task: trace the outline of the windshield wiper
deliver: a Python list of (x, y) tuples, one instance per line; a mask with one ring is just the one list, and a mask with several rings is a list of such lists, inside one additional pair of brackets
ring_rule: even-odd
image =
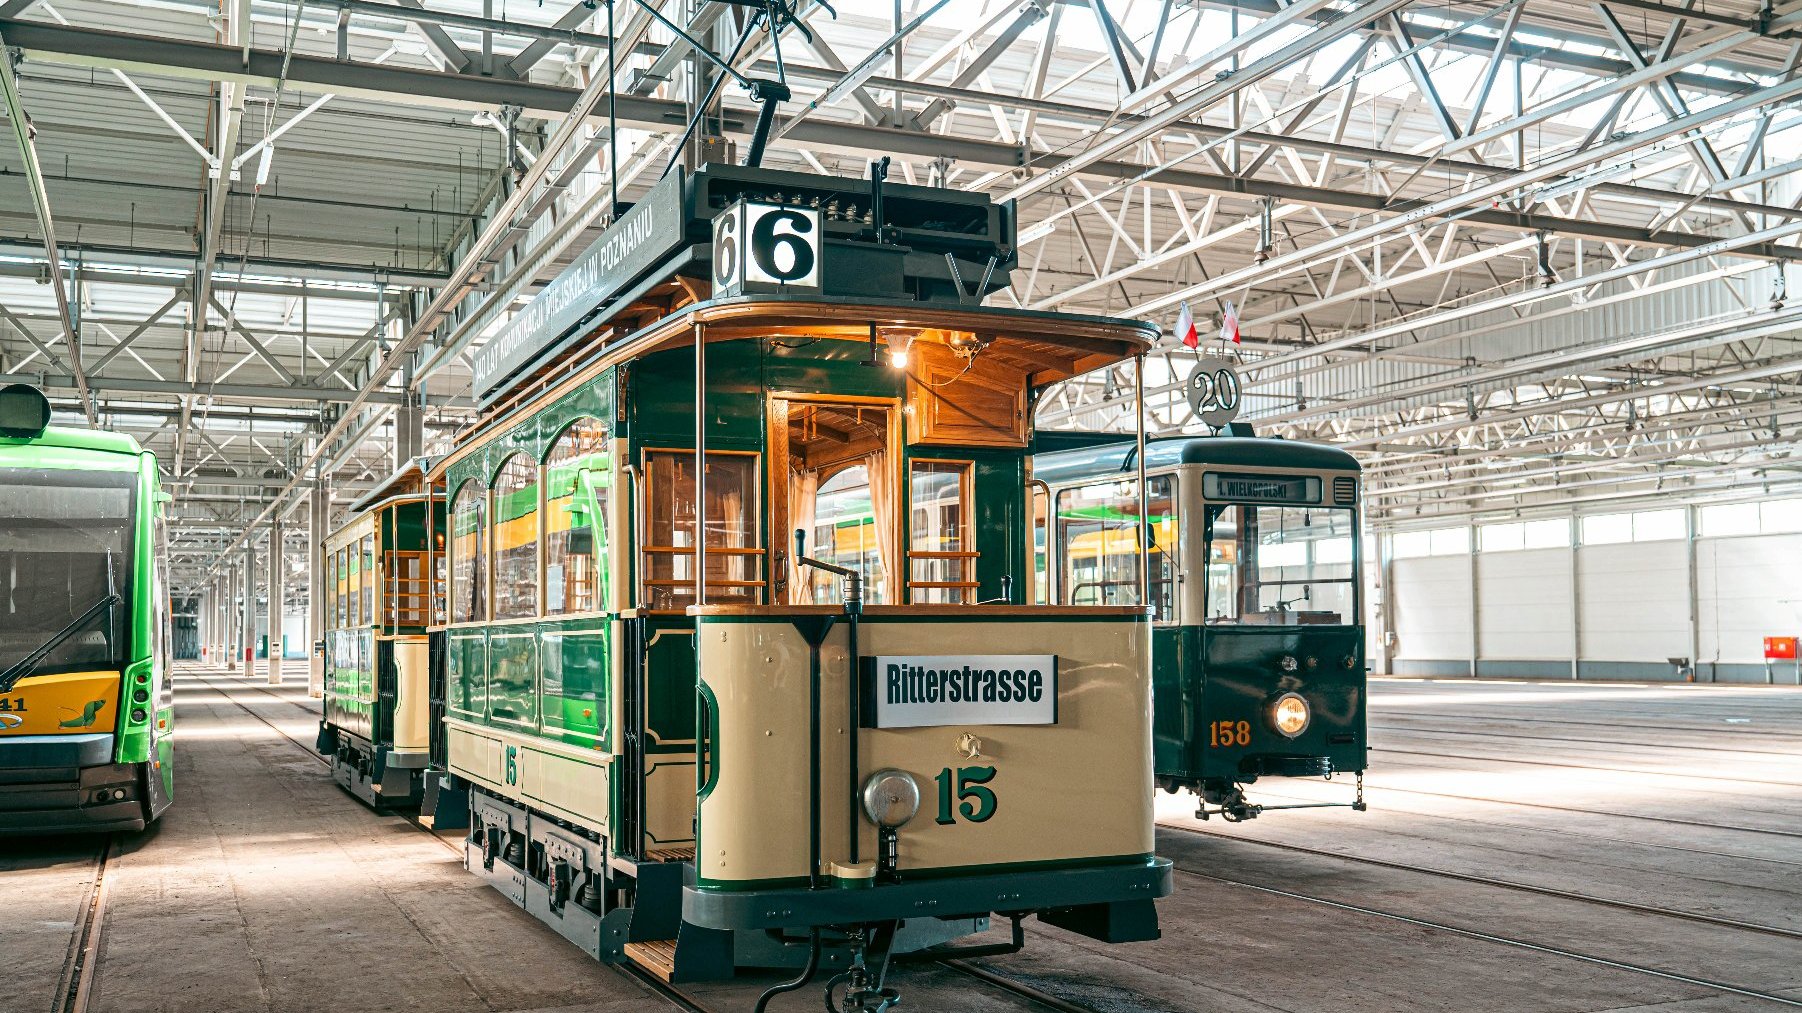
[(79, 617), (19, 662), (0, 674), (0, 693), (9, 692), (17, 682), (29, 674), (65, 640), (101, 614), (122, 603), (122, 599), (117, 593), (110, 593), (98, 601)]

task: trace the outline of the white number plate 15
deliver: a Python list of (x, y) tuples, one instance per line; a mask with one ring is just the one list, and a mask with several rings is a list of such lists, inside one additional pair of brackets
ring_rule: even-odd
[(725, 297), (751, 292), (819, 291), (821, 287), (821, 221), (817, 209), (739, 200), (714, 218), (712, 264), (714, 297)]

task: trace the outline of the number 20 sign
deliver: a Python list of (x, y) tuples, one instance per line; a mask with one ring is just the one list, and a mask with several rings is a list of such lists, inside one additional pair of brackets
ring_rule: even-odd
[(819, 213), (814, 209), (740, 200), (722, 211), (713, 221), (712, 275), (714, 297), (724, 297), (750, 292), (819, 291), (821, 287), (821, 247), (822, 231)]

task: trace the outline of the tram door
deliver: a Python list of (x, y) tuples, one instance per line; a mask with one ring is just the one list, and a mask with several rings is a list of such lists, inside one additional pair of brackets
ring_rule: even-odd
[(773, 560), (771, 571), (772, 601), (784, 604), (836, 604), (843, 600), (839, 578), (825, 571), (796, 563), (797, 531), (803, 532), (801, 551), (813, 558), (855, 569), (863, 574), (866, 604), (898, 603), (899, 514), (896, 508), (899, 447), (898, 406), (893, 400), (822, 396), (774, 396), (770, 412), (770, 490)]

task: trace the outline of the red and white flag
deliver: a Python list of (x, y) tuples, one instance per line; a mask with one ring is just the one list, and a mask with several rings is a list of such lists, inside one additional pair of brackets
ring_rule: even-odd
[(1184, 345), (1192, 349), (1197, 348), (1199, 343), (1199, 335), (1193, 319), (1191, 311), (1187, 302), (1181, 304), (1175, 327), (1175, 333)]
[(1226, 300), (1224, 307), (1220, 336), (1223, 341), (1229, 341), (1234, 344), (1240, 344), (1239, 318), (1237, 310), (1231, 300)]

